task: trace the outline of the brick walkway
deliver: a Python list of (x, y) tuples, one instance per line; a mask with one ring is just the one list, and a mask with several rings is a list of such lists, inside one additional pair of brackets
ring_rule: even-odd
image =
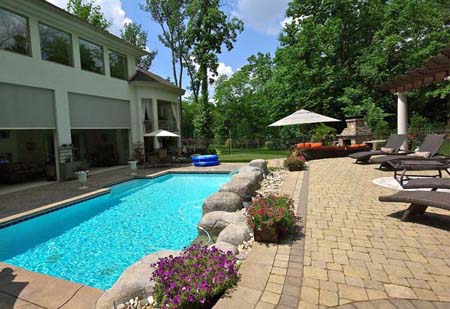
[[(227, 297), (223, 298), (216, 304), (215, 309), (243, 308), (241, 309), (252, 308), (264, 309), (267, 308), (297, 308), (299, 300), (302, 279), (304, 238), (303, 233), (304, 221), (300, 221), (296, 227), (294, 235), (278, 244), (271, 244), (255, 243), (248, 257), (244, 262), (240, 270), (241, 278), (237, 288), (232, 291)], [(291, 172), (281, 187), (281, 193), (291, 196), (294, 200), (296, 208), (297, 214), (304, 218), (305, 212), (305, 208), (299, 207), (301, 204), (301, 189), (303, 182), (304, 172)]]
[[(356, 165), (348, 158), (315, 161), (310, 164), (310, 179), (305, 243), (304, 274), (300, 308), (329, 307), (362, 301), (382, 299), (405, 299), (450, 302), (450, 217), (448, 212), (430, 208), (422, 218), (418, 218), (413, 222), (401, 222), (398, 215), (406, 208), (406, 204), (380, 203), (377, 196), (391, 194), (396, 190), (375, 186), (370, 180), (377, 178), (389, 176), (393, 173), (380, 172), (373, 166)], [(414, 303), (401, 302), (397, 307), (407, 308)], [(441, 303), (445, 307), (450, 308), (450, 303)], [(366, 302), (364, 306), (374, 308)], [(363, 305), (354, 303), (357, 308)], [(429, 303), (431, 309), (435, 307)]]

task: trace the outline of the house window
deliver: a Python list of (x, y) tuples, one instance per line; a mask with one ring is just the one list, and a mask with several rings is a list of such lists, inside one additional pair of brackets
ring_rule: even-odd
[(39, 26), (39, 30), (41, 46), (41, 59), (71, 66), (73, 65), (72, 44), (71, 35), (68, 33), (44, 24), (40, 23)]
[(98, 45), (82, 39), (79, 39), (80, 51), (81, 65), (81, 69), (97, 73), (104, 74), (104, 61), (103, 48)]
[(110, 50), (109, 53), (110, 71), (111, 77), (113, 77), (126, 80), (128, 79), (127, 64), (127, 57), (124, 55)]
[(30, 55), (30, 39), (28, 19), (27, 18), (14, 13), (0, 7), (0, 49), (6, 50), (26, 55)]

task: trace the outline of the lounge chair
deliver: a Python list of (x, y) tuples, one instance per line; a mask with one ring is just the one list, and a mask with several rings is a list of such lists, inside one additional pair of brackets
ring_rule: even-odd
[[(444, 171), (450, 175), (450, 159), (446, 158), (439, 159), (437, 158), (425, 159), (427, 158), (416, 158), (408, 157), (399, 159), (387, 161), (383, 164), (390, 169), (394, 171), (394, 178), (403, 186), (404, 181), (412, 178), (410, 177), (415, 177), (428, 178), (430, 177), (435, 178), (437, 177), (442, 178), (442, 172)], [(428, 175), (422, 174), (419, 175), (409, 174), (406, 173), (413, 171), (434, 171), (437, 173), (433, 175), (426, 174)], [(400, 172), (400, 178), (398, 176)]]
[(406, 134), (391, 134), (387, 141), (385, 145), (381, 150), (357, 152), (349, 155), (350, 159), (351, 158), (357, 159), (355, 163), (368, 163), (371, 157), (377, 155), (387, 155), (397, 153), (399, 153), (401, 147), (405, 142), (407, 137)]
[(385, 162), (394, 160), (403, 159), (421, 159), (434, 157), (439, 151), (443, 143), (445, 138), (445, 134), (431, 134), (426, 136), (422, 144), (417, 151), (407, 154), (403, 154), (380, 156), (370, 159), (370, 163), (380, 164), (380, 169), (387, 168), (391, 166)]
[(409, 207), (404, 213), (401, 218), (402, 221), (407, 221), (412, 217), (418, 214), (424, 214), (428, 206), (429, 207), (434, 207), (447, 210), (450, 210), (450, 193), (445, 192), (423, 191), (401, 191), (389, 196), (380, 196), (379, 199), (382, 202), (391, 202), (406, 203), (410, 203)]
[(450, 189), (450, 178), (427, 178), (425, 179), (415, 179), (407, 180), (409, 181), (402, 185), (404, 189), (430, 189), (433, 191), (435, 191), (439, 189)]

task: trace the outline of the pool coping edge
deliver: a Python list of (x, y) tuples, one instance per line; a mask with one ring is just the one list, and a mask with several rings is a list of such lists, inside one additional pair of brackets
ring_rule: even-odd
[(232, 171), (183, 171), (165, 170), (157, 173), (140, 176), (135, 176), (132, 178), (110, 184), (106, 187), (87, 193), (79, 195), (60, 201), (49, 204), (30, 210), (16, 214), (0, 219), (0, 229), (43, 215), (81, 202), (87, 200), (110, 193), (112, 186), (137, 179), (152, 179), (171, 174), (230, 174)]
[(70, 206), (77, 203), (97, 197), (103, 195), (107, 194), (112, 190), (109, 188), (102, 188), (97, 190), (70, 198), (64, 200), (49, 204), (30, 210), (13, 215), (0, 219), (0, 229), (32, 218), (63, 208)]

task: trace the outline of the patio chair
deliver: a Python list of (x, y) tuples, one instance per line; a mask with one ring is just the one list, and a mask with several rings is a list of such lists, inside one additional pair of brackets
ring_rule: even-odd
[(391, 134), (388, 139), (385, 145), (381, 150), (357, 152), (349, 155), (350, 158), (356, 159), (355, 163), (368, 163), (371, 157), (377, 155), (386, 155), (399, 153), (401, 147), (405, 142), (407, 137), (406, 134)]
[(445, 134), (428, 134), (425, 138), (422, 144), (417, 151), (406, 154), (399, 154), (393, 155), (379, 156), (375, 158), (370, 159), (370, 163), (380, 164), (380, 169), (386, 169), (391, 166), (386, 162), (401, 159), (418, 159), (431, 158), (438, 154), (439, 150), (443, 143), (445, 138)]
[(379, 199), (382, 202), (409, 203), (411, 204), (403, 214), (401, 218), (402, 221), (408, 221), (412, 217), (419, 214), (424, 214), (428, 207), (434, 207), (447, 210), (450, 210), (450, 193), (445, 192), (425, 191), (401, 191), (389, 196), (380, 196)]

